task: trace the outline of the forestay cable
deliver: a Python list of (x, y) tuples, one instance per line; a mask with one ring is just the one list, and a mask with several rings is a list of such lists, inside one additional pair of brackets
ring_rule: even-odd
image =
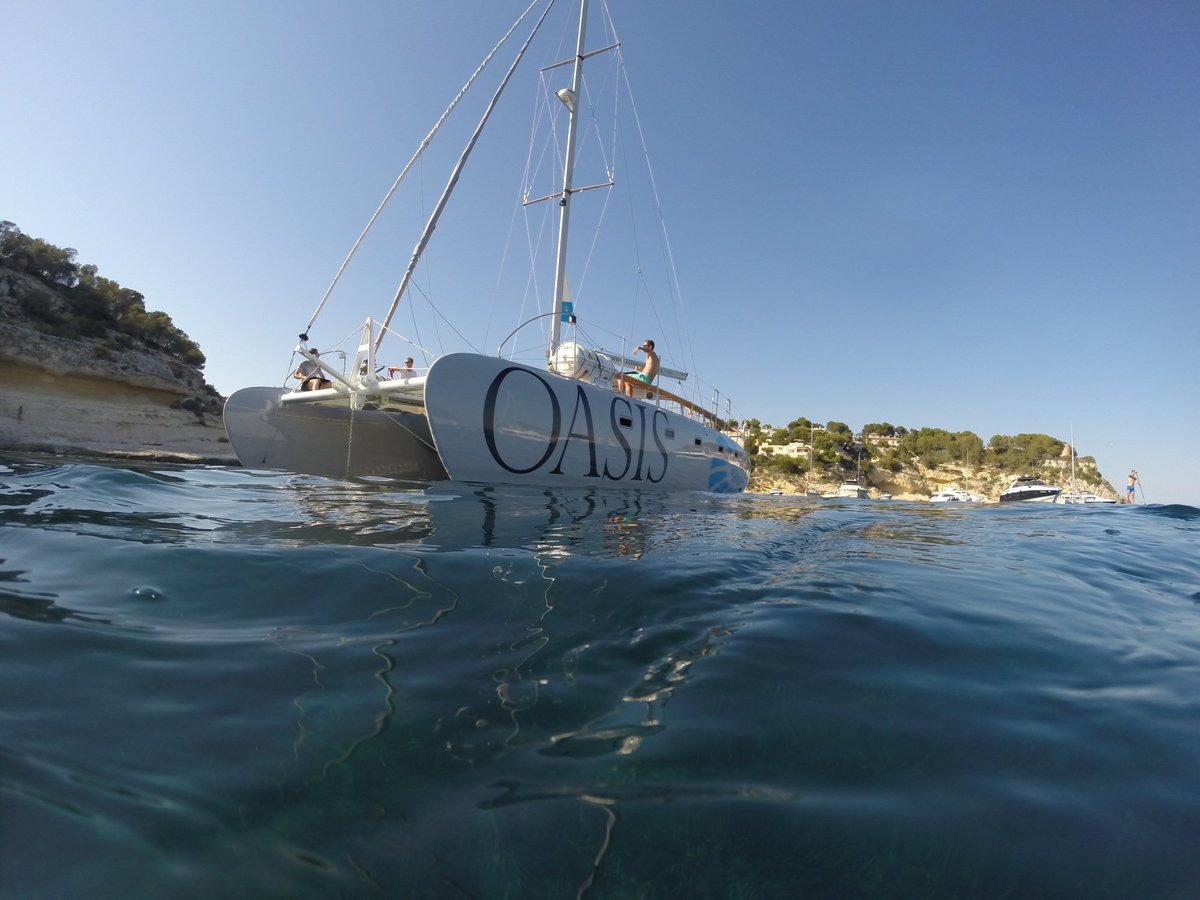
[(454, 167), (446, 186), (433, 211), (421, 235), (382, 324), (375, 346), (377, 352), (406, 288), (454, 188), (457, 183), (466, 162), (508, 83), (554, 4), (554, 0), (550, 1), (508, 70), (484, 112), (471, 137)]
[(347, 266), (355, 254), (358, 248), (411, 168), (427, 148), (442, 125), (470, 88), (477, 77), (481, 74), (501, 48), (530, 12), (542, 0), (533, 0), (518, 19), (485, 57), (436, 122), (431, 130), (419, 144), (417, 149), (392, 185), (355, 242), (314, 311), (305, 329), (305, 333), (311, 330), (317, 318), (334, 290)]

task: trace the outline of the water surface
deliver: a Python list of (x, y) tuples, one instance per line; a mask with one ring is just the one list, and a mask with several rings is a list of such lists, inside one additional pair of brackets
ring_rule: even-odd
[(745, 898), (1194, 897), (1200, 881), (1200, 754), (1200, 511), (1184, 506), (972, 508), (755, 496), (655, 495), (351, 483), (234, 469), (113, 465), (6, 456), (0, 482), (0, 897), (682, 897)]

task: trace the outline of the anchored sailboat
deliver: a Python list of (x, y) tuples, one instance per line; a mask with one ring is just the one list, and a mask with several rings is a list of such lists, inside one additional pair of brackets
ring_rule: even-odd
[(1076, 452), (1072, 426), (1070, 430), (1070, 438), (1071, 490), (1062, 492), (1057, 496), (1056, 502), (1064, 504), (1081, 505), (1113, 505), (1117, 502), (1115, 498), (1104, 498), (1092, 492), (1079, 491), (1076, 481)]
[[(570, 85), (554, 92), (568, 113), (561, 186), (548, 197), (559, 204), (553, 307), (520, 325), (550, 322), (545, 367), (478, 353), (452, 353), (436, 358), (425, 374), (390, 372), (377, 355), (393, 316), (479, 136), (509, 80), (545, 17), (548, 6), (507, 72), (459, 159), (418, 241), (391, 306), (382, 320), (366, 320), (352, 365), (345, 372), (308, 353), (308, 329), (295, 351), (321, 370), (330, 385), (313, 391), (258, 386), (237, 391), (227, 401), (223, 418), (234, 449), (243, 465), (338, 477), (385, 476), (410, 480), (735, 492), (745, 490), (749, 474), (749, 458), (717, 410), (691, 397), (641, 382), (628, 374), (639, 362), (631, 355), (584, 344), (567, 290), (568, 237), (573, 196), (586, 190), (573, 184), (583, 66), (590, 57), (615, 50), (619, 44), (587, 52), (588, 2), (581, 0), (574, 57), (558, 66), (570, 66)], [(683, 382), (689, 374), (665, 365), (658, 376)]]

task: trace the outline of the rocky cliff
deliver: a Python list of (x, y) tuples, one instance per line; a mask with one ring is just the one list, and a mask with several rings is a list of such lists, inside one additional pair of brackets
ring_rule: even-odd
[(85, 340), (68, 339), (45, 332), (23, 309), (19, 299), (33, 291), (46, 292), (45, 284), (13, 270), (0, 269), (0, 448), (175, 459), (221, 463), (236, 462), (220, 419), (222, 399), (199, 371), (163, 353), (108, 336)]

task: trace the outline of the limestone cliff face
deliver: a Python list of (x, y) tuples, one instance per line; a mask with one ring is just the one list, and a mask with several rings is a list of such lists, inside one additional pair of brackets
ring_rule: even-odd
[[(989, 501), (997, 501), (1001, 492), (1010, 485), (1017, 475), (1032, 474), (1050, 483), (1070, 490), (1070, 460), (1064, 459), (1050, 462), (1030, 472), (1012, 472), (985, 465), (978, 467), (962, 467), (951, 464), (930, 468), (916, 462), (896, 473), (872, 467), (863, 473), (861, 484), (869, 486), (872, 498), (887, 493), (895, 499), (908, 500), (928, 500), (933, 493), (949, 488), (965, 490), (978, 495)], [(808, 488), (824, 493), (835, 491), (839, 482), (830, 479), (782, 476), (769, 472), (754, 472), (748, 490), (759, 492), (782, 490), (785, 494), (802, 493)], [(1118, 492), (1100, 476), (1092, 459), (1076, 459), (1076, 480), (1079, 488), (1107, 498), (1118, 498)]]
[(0, 269), (0, 449), (173, 458), (219, 462), (236, 462), (219, 416), (224, 401), (197, 370), (163, 353), (142, 347), (125, 347), (106, 339), (73, 340), (45, 333), (24, 313), (18, 301), (25, 291), (46, 287), (24, 275)]
[(103, 342), (71, 340), (43, 333), (10, 317), (0, 319), (0, 359), (64, 376), (76, 376), (121, 382), (130, 386), (188, 396), (206, 397), (214, 393), (199, 371), (165, 355), (148, 349), (123, 349), (106, 347)]

